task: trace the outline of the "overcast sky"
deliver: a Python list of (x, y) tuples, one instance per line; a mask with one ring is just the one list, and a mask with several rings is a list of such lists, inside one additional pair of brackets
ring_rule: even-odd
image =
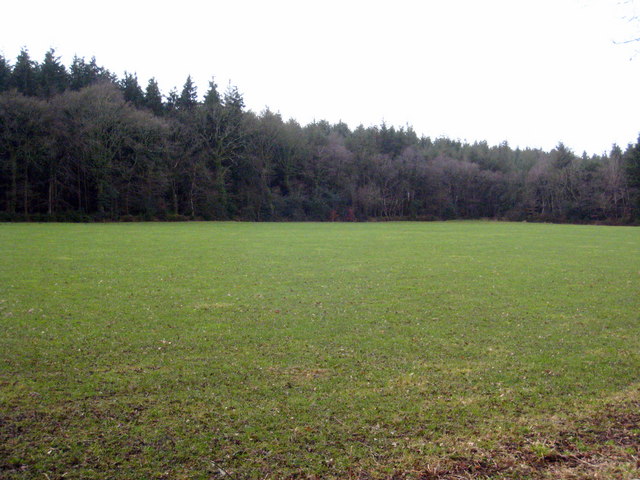
[(601, 153), (617, 143), (623, 146), (636, 140), (640, 131), (640, 44), (616, 44), (638, 35), (639, 25), (624, 18), (633, 15), (634, 3), (621, 0), (421, 0), (338, 0), (135, 1), (7, 1), (2, 7), (0, 52), (12, 62), (24, 45), (38, 62), (52, 46), (68, 67), (74, 54), (96, 60), (121, 77), (124, 71), (136, 72), (143, 89), (149, 78), (155, 75), (165, 95), (174, 86), (180, 90), (189, 73), (203, 94), (212, 75), (223, 91), (230, 81), (243, 93), (247, 107), (259, 113), (267, 106), (304, 124), (315, 120), (345, 121), (352, 128), (360, 124), (412, 125), (417, 133), (433, 137), (444, 136), (468, 141), (487, 140), (491, 145), (507, 140), (511, 146), (552, 148), (561, 140), (576, 152)]

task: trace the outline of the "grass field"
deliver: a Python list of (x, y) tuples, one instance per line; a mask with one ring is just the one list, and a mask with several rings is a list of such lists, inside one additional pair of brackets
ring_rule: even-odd
[(637, 478), (640, 474), (640, 228), (481, 222), (302, 224), (199, 223), (159, 224), (0, 224), (0, 479), (140, 479), (421, 478)]

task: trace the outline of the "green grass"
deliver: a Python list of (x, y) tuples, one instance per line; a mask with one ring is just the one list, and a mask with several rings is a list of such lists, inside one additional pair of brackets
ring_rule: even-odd
[[(594, 431), (598, 411), (621, 412), (637, 399), (640, 382), (640, 228), (480, 222), (317, 224), (182, 223), (178, 224), (0, 224), (0, 478), (125, 478), (129, 479), (180, 478), (242, 478), (387, 478), (393, 475), (435, 478), (461, 458), (481, 464), (478, 456), (529, 450), (532, 458), (550, 458), (564, 434)], [(639, 448), (615, 439), (575, 435), (576, 451), (618, 447), (635, 459)], [(612, 463), (616, 478), (631, 478), (639, 470), (623, 458)], [(488, 471), (487, 478), (505, 475), (506, 468)]]

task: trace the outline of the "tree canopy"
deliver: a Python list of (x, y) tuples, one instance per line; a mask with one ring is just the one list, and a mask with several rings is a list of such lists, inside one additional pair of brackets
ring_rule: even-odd
[(512, 148), (506, 143), (491, 147), (485, 142), (468, 143), (453, 139), (418, 136), (410, 126), (400, 127), (386, 125), (350, 129), (346, 124), (319, 121), (303, 126), (268, 109), (258, 113), (246, 110), (243, 95), (231, 84), (221, 95), (213, 78), (201, 101), (190, 75), (180, 90), (174, 88), (164, 97), (156, 80), (151, 78), (143, 91), (135, 74), (125, 72), (121, 80), (93, 59), (75, 58), (67, 69), (51, 49), (39, 64), (23, 48), (13, 64), (0, 55), (0, 220), (117, 220), (146, 219), (343, 220), (489, 218), (538, 221), (636, 223), (640, 221), (640, 140), (624, 148), (614, 145), (608, 155), (578, 155), (560, 143), (550, 151)]

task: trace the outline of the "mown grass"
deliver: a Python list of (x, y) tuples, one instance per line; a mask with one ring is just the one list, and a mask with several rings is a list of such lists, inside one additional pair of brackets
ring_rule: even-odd
[(521, 479), (556, 475), (541, 468), (564, 458), (578, 458), (573, 464), (562, 462), (565, 478), (586, 478), (606, 471), (613, 478), (637, 477), (640, 428), (633, 414), (640, 392), (640, 228), (479, 222), (438, 223), (299, 224), (195, 223), (171, 224), (0, 224), (0, 415), (0, 478), (130, 478), (426, 478), (500, 478), (517, 473)]

